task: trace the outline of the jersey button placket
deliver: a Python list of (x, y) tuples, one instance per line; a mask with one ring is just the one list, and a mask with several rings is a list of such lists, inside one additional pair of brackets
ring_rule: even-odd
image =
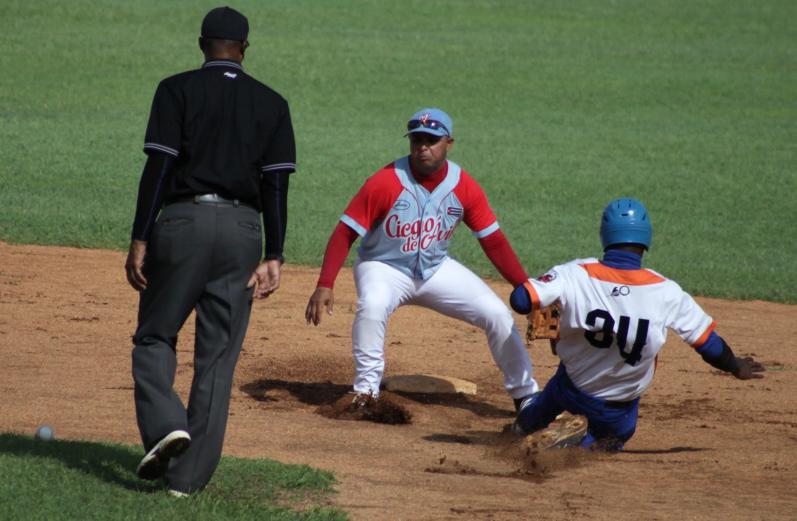
[(425, 252), (422, 247), (424, 235), (424, 225), (429, 217), (429, 209), (431, 201), (428, 195), (420, 211), (420, 221), (417, 253), (418, 257), (419, 278), (425, 279), (426, 267), (425, 256)]

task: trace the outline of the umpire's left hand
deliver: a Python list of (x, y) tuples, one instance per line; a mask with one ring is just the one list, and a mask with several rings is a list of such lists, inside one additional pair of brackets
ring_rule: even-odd
[(280, 276), (281, 264), (280, 260), (267, 260), (260, 263), (251, 276), (247, 284), (247, 288), (251, 288), (256, 285), (254, 296), (258, 299), (263, 299), (268, 297), (278, 289), (280, 284)]

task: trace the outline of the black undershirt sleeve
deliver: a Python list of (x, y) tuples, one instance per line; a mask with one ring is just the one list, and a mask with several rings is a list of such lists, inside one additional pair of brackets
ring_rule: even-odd
[(283, 254), (283, 249), (286, 232), (287, 220), (287, 198), (290, 172), (284, 171), (262, 173), (260, 195), (266, 241), (265, 260), (277, 260), (284, 261)]
[(147, 241), (151, 233), (153, 225), (163, 202), (165, 182), (174, 163), (174, 157), (166, 153), (150, 152), (142, 173), (139, 186), (136, 210), (131, 237), (134, 240)]
[(731, 373), (735, 373), (738, 369), (738, 363), (736, 358), (731, 349), (724, 340), (720, 338), (722, 345), (722, 350), (718, 355), (714, 356), (706, 354), (701, 354), (701, 355), (705, 362), (720, 370)]

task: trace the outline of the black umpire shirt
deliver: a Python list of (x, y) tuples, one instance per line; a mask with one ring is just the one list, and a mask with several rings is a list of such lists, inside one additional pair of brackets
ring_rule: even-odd
[[(184, 72), (163, 80), (159, 85), (154, 97), (145, 138), (144, 150), (149, 156), (139, 189), (139, 198), (133, 230), (133, 239), (146, 240), (162, 203), (203, 194), (216, 194), (224, 198), (236, 200), (262, 211), (268, 202), (262, 185), (277, 186), (283, 200), (270, 210), (282, 222), (287, 190), (287, 175), (295, 170), (295, 144), (288, 104), (278, 93), (245, 73), (239, 63), (226, 60), (207, 61), (201, 69)], [(281, 254), (281, 239), (277, 253)]]

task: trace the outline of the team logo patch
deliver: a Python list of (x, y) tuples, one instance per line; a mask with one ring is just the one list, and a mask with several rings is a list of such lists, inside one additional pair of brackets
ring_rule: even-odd
[(539, 277), (538, 276), (536, 280), (544, 283), (548, 283), (556, 279), (556, 275), (555, 272), (549, 272)]
[(394, 204), (393, 209), (398, 210), (405, 210), (409, 208), (410, 207), (410, 203), (408, 201), (404, 200), (399, 200)]
[(615, 286), (612, 290), (610, 294), (610, 296), (614, 297), (621, 296), (625, 296), (630, 294), (630, 289), (628, 286), (622, 285), (624, 286)]
[(236, 75), (238, 74), (229, 72), (224, 72), (224, 76), (229, 78), (234, 79), (238, 76)]
[(448, 207), (447, 210), (447, 215), (450, 215), (456, 217), (461, 217), (463, 213), (463, 212), (462, 208), (454, 207)]

